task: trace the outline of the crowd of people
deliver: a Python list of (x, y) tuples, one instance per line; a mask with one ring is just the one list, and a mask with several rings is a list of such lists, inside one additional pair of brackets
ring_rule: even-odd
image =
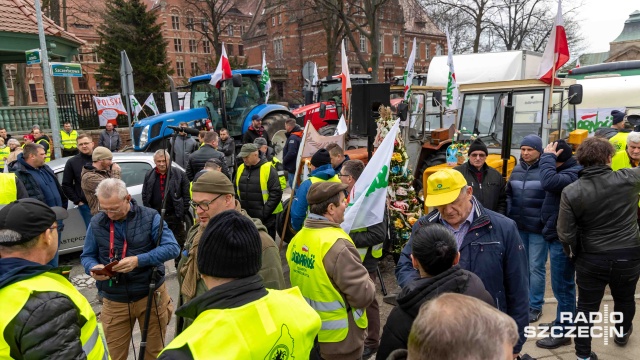
[[(240, 359), (366, 359), (375, 355), (376, 359), (533, 359), (522, 351), (526, 326), (539, 322), (543, 312), (547, 257), (550, 262), (551, 287), (557, 303), (554, 321), (537, 326), (560, 329), (534, 343), (540, 348), (553, 349), (571, 344), (570, 327), (592, 327), (585, 319), (598, 310), (607, 285), (611, 289), (616, 311), (623, 315), (613, 342), (622, 347), (629, 342), (635, 310), (634, 294), (640, 273), (640, 132), (623, 132), (616, 122), (612, 131), (603, 131), (574, 148), (561, 139), (545, 145), (535, 133), (520, 140), (520, 159), (507, 180), (487, 164), (488, 148), (480, 139), (472, 140), (465, 164), (437, 171), (427, 178), (424, 202), (432, 211), (417, 220), (396, 264), (395, 275), (401, 291), (384, 325), (381, 320), (375, 285), (390, 228), (386, 209), (382, 223), (347, 233), (341, 227), (351, 191), (366, 167), (362, 161), (350, 159), (336, 143), (314, 153), (309, 160), (310, 174), (293, 192), (287, 230), (293, 234), (284, 254), (289, 270), (289, 283), (285, 280), (282, 257), (276, 244), (276, 216), (283, 211), (282, 193), (298, 181), (294, 177), (303, 129), (292, 119), (285, 123), (287, 139), (280, 162), (258, 115), (253, 121), (238, 147), (225, 129), (201, 132), (197, 140), (181, 130), (170, 151), (158, 150), (152, 155), (155, 166), (144, 175), (141, 204), (131, 197), (112, 155), (122, 147), (116, 130), (106, 128), (96, 148), (92, 137), (66, 126), (60, 131), (67, 160), (61, 184), (46, 163), (51, 153), (51, 140), (37, 128), (26, 139), (13, 161), (4, 156), (2, 166), (12, 171), (0, 177), (0, 234), (0, 297), (16, 299), (0, 317), (0, 327), (9, 328), (0, 339), (0, 358), (128, 358), (134, 323), (142, 327), (149, 312), (145, 359), (235, 358)], [(86, 299), (65, 278), (56, 254), (69, 200), (78, 207), (87, 229), (81, 260), (84, 271), (94, 279), (103, 308), (98, 319)], [(589, 337), (576, 337), (575, 348), (577, 359), (598, 360)], [(175, 261), (179, 287), (177, 295), (167, 291), (165, 262)], [(175, 310), (176, 321), (174, 340), (165, 344), (167, 328)], [(0, 143), (13, 144), (5, 129), (0, 129)], [(196, 224), (185, 223), (189, 210), (197, 215)], [(176, 161), (185, 171), (169, 165)], [(98, 320), (105, 336), (99, 335)]]

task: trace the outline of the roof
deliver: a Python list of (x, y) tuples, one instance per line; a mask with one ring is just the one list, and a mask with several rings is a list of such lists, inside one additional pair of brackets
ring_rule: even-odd
[[(261, 71), (260, 70), (250, 69), (242, 69), (240, 70), (232, 70), (232, 73), (235, 74), (247, 75), (247, 76), (251, 75), (255, 75), (257, 76), (261, 75)], [(212, 74), (203, 74), (205, 75), (200, 75), (190, 78), (189, 81), (191, 83), (199, 81), (209, 80), (210, 82)]]
[(243, 0), (241, 1), (239, 0), (235, 2), (234, 7), (239, 10), (242, 14), (251, 16), (255, 15), (258, 10), (259, 2), (261, 1), (257, 0)]
[(629, 41), (640, 40), (640, 11), (637, 10), (630, 14), (628, 19), (626, 20), (622, 31), (619, 35), (613, 42), (618, 42)]
[(405, 31), (440, 36), (445, 36), (445, 34), (431, 21), (423, 7), (419, 4), (417, 0), (397, 0), (403, 11), (405, 23)]
[[(34, 5), (28, 0), (0, 0), (0, 31), (6, 32), (21, 33), (37, 35), (38, 31)], [(43, 23), (45, 35), (59, 37), (80, 44), (85, 44), (85, 41), (66, 31), (61, 27), (55, 24), (52, 20), (43, 15)]]
[[(579, 57), (581, 66), (585, 66), (599, 64), (604, 62), (608, 59), (609, 55), (609, 51), (605, 52), (593, 53), (588, 53), (580, 55)], [(575, 65), (571, 68), (575, 67)]]

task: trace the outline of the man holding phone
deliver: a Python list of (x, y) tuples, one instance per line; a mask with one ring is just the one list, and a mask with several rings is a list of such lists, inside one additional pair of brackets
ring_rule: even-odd
[(81, 180), (81, 187), (90, 207), (91, 215), (96, 215), (99, 211), (99, 203), (96, 194), (96, 189), (101, 181), (108, 178), (112, 178), (121, 179), (121, 170), (118, 164), (112, 162), (113, 156), (111, 151), (105, 147), (99, 146), (93, 151), (92, 158), (92, 164), (85, 165), (82, 171)]

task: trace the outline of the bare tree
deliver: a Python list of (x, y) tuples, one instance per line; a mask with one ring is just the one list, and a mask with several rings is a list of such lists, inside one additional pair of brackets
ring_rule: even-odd
[(222, 34), (227, 31), (228, 27), (233, 25), (228, 16), (229, 13), (234, 11), (235, 7), (235, 0), (183, 0), (187, 7), (193, 10), (196, 16), (201, 19), (197, 20), (194, 18), (190, 19), (191, 23), (186, 23), (188, 27), (199, 34), (212, 45), (215, 51), (216, 64), (221, 54), (222, 43), (220, 39)]
[(463, 12), (457, 11), (453, 8), (439, 4), (435, 4), (426, 8), (427, 15), (439, 30), (448, 31), (452, 45), (453, 54), (458, 54), (472, 52), (475, 35), (473, 22), (472, 18)]

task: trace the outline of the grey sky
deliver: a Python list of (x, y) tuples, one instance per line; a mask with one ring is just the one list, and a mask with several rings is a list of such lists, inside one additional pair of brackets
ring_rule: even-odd
[[(621, 32), (625, 22), (633, 11), (640, 10), (640, 1), (636, 0), (584, 0), (584, 5), (579, 9), (577, 18), (581, 20), (582, 35), (584, 36), (587, 47), (586, 52), (603, 52), (609, 50), (609, 43), (615, 39)], [(578, 54), (571, 54), (572, 57)]]

